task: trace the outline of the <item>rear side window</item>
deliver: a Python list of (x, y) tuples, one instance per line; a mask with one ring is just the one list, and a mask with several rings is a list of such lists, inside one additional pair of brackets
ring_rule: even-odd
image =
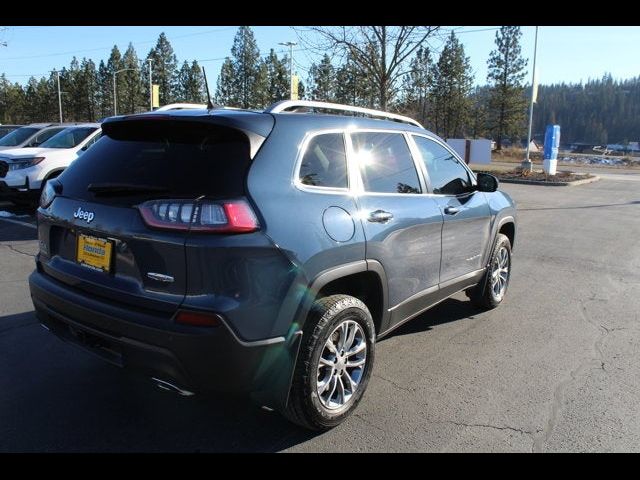
[(334, 133), (330, 134), (322, 134), (314, 137), (309, 141), (301, 162), (299, 175), (299, 179), (302, 184), (313, 186), (337, 188), (348, 188), (348, 183), (347, 166), (344, 139), (343, 134), (339, 133)]
[(351, 133), (356, 160), (359, 166), (365, 190), (369, 192), (384, 193), (421, 193), (421, 188), (417, 172), (407, 144), (402, 134), (375, 132)]
[(59, 133), (66, 129), (64, 126), (59, 128), (46, 129), (42, 132), (37, 134), (25, 147), (36, 147), (40, 146), (47, 141)]
[(42, 148), (74, 148), (92, 133), (96, 131), (97, 127), (79, 127), (75, 128), (68, 128), (51, 137), (50, 139), (40, 145)]
[[(123, 122), (118, 126), (103, 125), (102, 138), (83, 154), (59, 177), (63, 185), (63, 194), (67, 196), (100, 201), (104, 203), (119, 203), (134, 202), (141, 197), (168, 198), (195, 198), (203, 195), (210, 198), (230, 198), (244, 195), (245, 178), (250, 162), (250, 151), (247, 137), (237, 130), (195, 122), (153, 121), (138, 121), (134, 122)], [(86, 189), (90, 184), (109, 185), (125, 185), (127, 191), (137, 186), (142, 187), (137, 193), (116, 192), (109, 195), (90, 192)], [(145, 193), (146, 186), (150, 192)]]

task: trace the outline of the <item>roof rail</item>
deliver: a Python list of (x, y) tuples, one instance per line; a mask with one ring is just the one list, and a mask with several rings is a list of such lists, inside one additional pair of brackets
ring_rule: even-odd
[(409, 117), (372, 109), (341, 104), (314, 101), (296, 100), (283, 100), (272, 105), (263, 111), (266, 113), (279, 113), (298, 108), (313, 108), (329, 110), (350, 112), (359, 113), (375, 117), (380, 117), (416, 126), (420, 128), (424, 128), (419, 122)]

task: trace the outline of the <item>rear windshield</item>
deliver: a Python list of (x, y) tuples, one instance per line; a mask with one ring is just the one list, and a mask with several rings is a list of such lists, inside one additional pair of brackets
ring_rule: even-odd
[(63, 149), (76, 147), (80, 143), (88, 136), (95, 131), (98, 127), (72, 127), (70, 128), (66, 128), (39, 145), (43, 148), (59, 148)]
[(8, 134), (1, 139), (0, 140), (0, 146), (18, 146), (41, 129), (32, 127), (21, 127)]
[[(204, 195), (208, 197), (228, 198), (244, 195), (245, 176), (250, 162), (249, 144), (245, 135), (234, 129), (196, 123), (160, 121), (150, 122), (136, 121), (120, 125), (103, 127), (103, 137), (75, 161), (60, 178), (65, 196), (94, 200), (102, 202), (124, 202), (142, 197), (165, 198), (194, 198)], [(121, 185), (151, 187), (152, 192), (119, 192), (109, 195), (101, 195), (87, 189), (88, 185), (113, 186)]]

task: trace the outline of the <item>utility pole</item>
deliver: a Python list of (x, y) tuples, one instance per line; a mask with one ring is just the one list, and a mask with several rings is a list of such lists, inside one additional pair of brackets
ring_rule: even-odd
[(119, 72), (114, 72), (113, 77), (113, 98), (114, 116), (118, 115), (117, 114), (117, 103), (116, 84), (116, 74)]
[(290, 99), (293, 99), (293, 46), (297, 46), (296, 42), (287, 41), (289, 42), (280, 42), (279, 45), (288, 46), (290, 49)]
[(57, 79), (58, 100), (59, 106), (59, 120), (61, 124), (63, 121), (62, 111), (61, 96), (60, 79), (60, 75), (58, 71), (56, 71)]
[(530, 100), (529, 117), (528, 133), (526, 151), (526, 156), (524, 160), (521, 165), (523, 171), (532, 171), (532, 163), (530, 160), (530, 147), (532, 132), (532, 124), (533, 110), (534, 100), (535, 84), (536, 80), (535, 76), (536, 72), (536, 62), (537, 46), (538, 30), (538, 26), (536, 26), (534, 49), (534, 56), (532, 73), (531, 98)]
[(116, 77), (118, 73), (125, 71), (135, 71), (139, 69), (129, 68), (125, 68), (115, 71), (113, 74), (113, 90), (114, 112), (114, 116), (118, 115), (117, 114), (117, 103), (116, 84)]
[(152, 84), (152, 59), (148, 59), (149, 67), (149, 87), (150, 111), (153, 111), (153, 96), (152, 89), (153, 91)]

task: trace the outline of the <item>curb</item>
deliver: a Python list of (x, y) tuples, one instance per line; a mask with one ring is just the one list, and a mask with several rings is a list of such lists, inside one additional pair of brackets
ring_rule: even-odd
[(510, 179), (499, 179), (500, 183), (527, 184), (531, 185), (548, 186), (574, 186), (586, 184), (594, 182), (600, 180), (600, 176), (592, 176), (594, 177), (568, 182), (547, 182), (530, 180)]

